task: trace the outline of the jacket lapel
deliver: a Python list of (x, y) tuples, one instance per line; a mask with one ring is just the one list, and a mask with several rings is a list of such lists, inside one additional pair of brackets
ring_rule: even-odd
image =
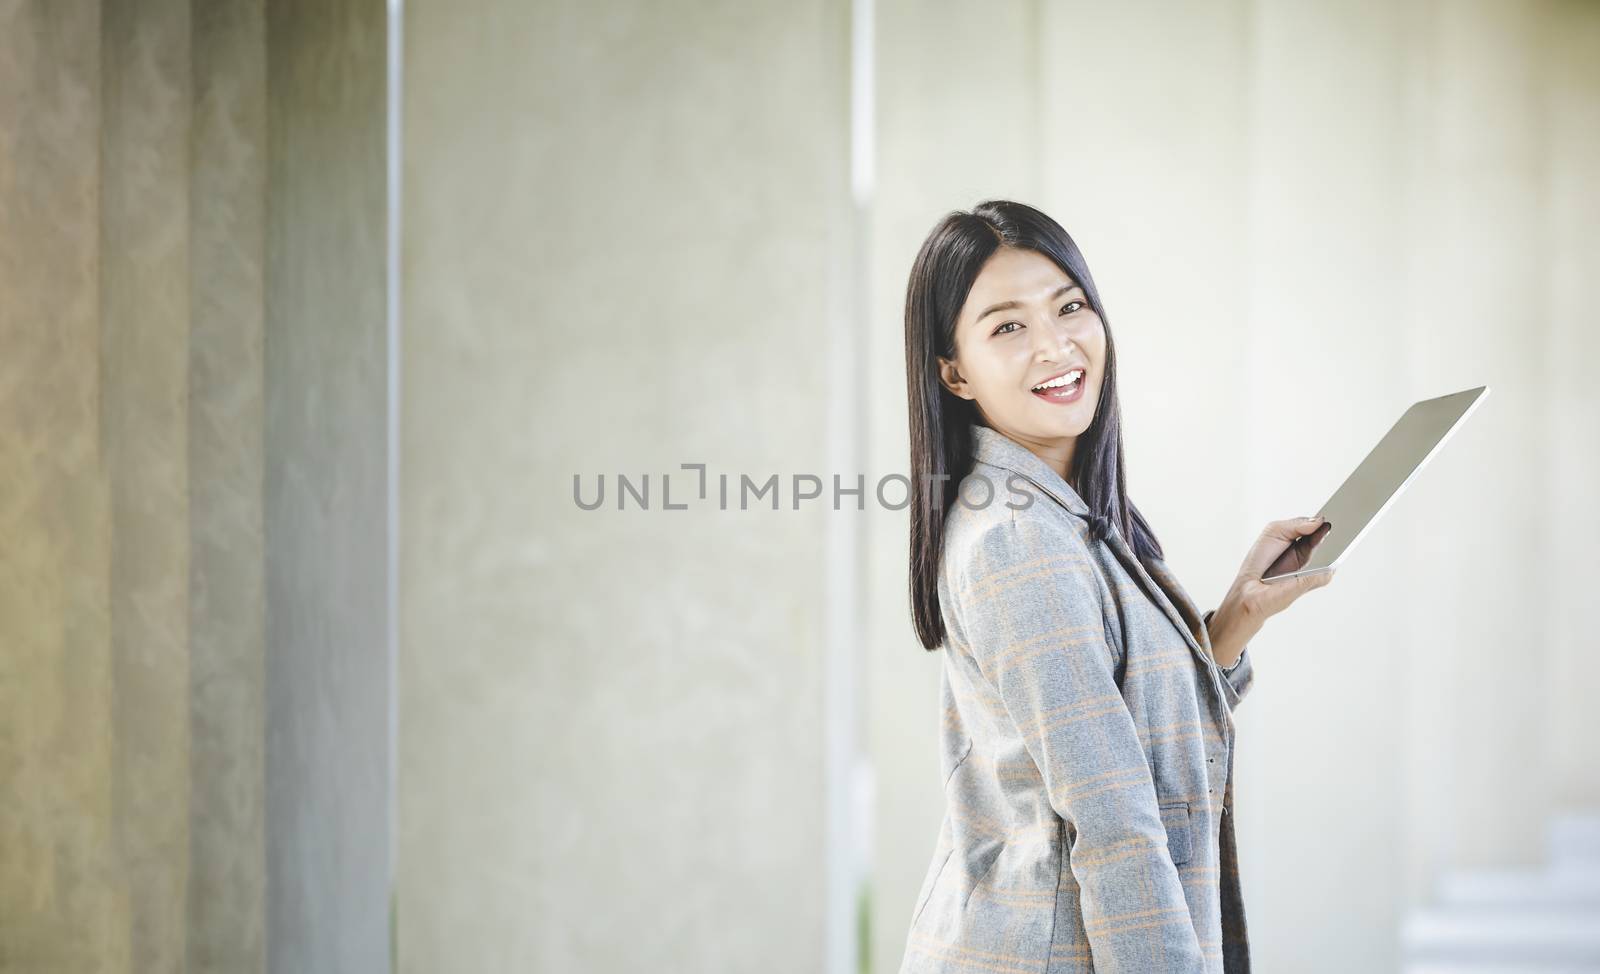
[[(1089, 513), (1088, 505), (1066, 481), (1033, 452), (987, 426), (971, 424), (975, 458), (1023, 476), (1072, 513), (1085, 520)], [(1209, 654), (1209, 639), (1202, 645), (1195, 635), (1196, 630), (1206, 635), (1198, 614), (1189, 606), (1192, 623), (1168, 597), (1168, 589), (1154, 579), (1113, 524), (1106, 541), (1126, 572), (1136, 578), (1154, 603), (1160, 608), (1209, 672), (1214, 665)], [(1170, 574), (1158, 566), (1156, 572), (1164, 580), (1171, 580)]]

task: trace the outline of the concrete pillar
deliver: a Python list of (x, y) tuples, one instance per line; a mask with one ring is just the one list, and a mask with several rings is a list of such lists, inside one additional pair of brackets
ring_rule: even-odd
[(1600, 661), (1591, 618), (1595, 572), (1590, 555), (1600, 544), (1600, 451), (1593, 446), (1600, 423), (1600, 400), (1589, 364), (1600, 358), (1600, 333), (1595, 330), (1591, 284), (1600, 268), (1600, 9), (1589, 3), (1559, 3), (1545, 25), (1545, 164), (1548, 337), (1545, 347), (1545, 480), (1551, 495), (1543, 514), (1544, 563), (1534, 571), (1548, 612), (1549, 665), (1541, 681), (1536, 670), (1519, 667), (1552, 702), (1543, 729), (1554, 801), (1564, 807), (1592, 810), (1600, 806), (1600, 709), (1594, 706), (1595, 689), (1600, 686)]
[[(1256, 6), (1250, 15), (1248, 284), (1239, 309), (1248, 321), (1243, 379), (1249, 391), (1238, 417), (1249, 451), (1236, 482), (1248, 504), (1248, 530), (1234, 544), (1232, 571), (1266, 521), (1316, 512), (1412, 401), (1449, 390), (1411, 377), (1404, 345), (1407, 51), (1413, 40), (1404, 6), (1352, 2)], [(1408, 578), (1402, 566), (1410, 525), (1435, 513), (1408, 495), (1339, 570), (1335, 581), (1271, 621), (1253, 644), (1260, 683), (1241, 714), (1237, 782), (1242, 881), (1254, 956), (1261, 967), (1317, 971), (1392, 968), (1397, 962), (1394, 927), (1400, 906), (1392, 873), (1401, 851), (1401, 741), (1405, 732), (1405, 684), (1398, 675), (1413, 649), (1406, 636)], [(1446, 491), (1462, 487), (1430, 470)]]
[(0, 471), (0, 503), (7, 542), (0, 556), (0, 644), (6, 647), (0, 702), (0, 761), (7, 797), (0, 828), (0, 971), (259, 970), (263, 956), (261, 528), (261, 250), (264, 47), (258, 4), (102, 4), (25, 3), (7, 8), (0, 31), (0, 220), (7, 229), (0, 244)]
[[(398, 953), (401, 969), (736, 970), (812, 972), (823, 969), (827, 872), (824, 663), (825, 511), (817, 503), (780, 509), (718, 510), (718, 476), (822, 474), (831, 320), (848, 268), (848, 6), (838, 0), (786, 5), (484, 3), (408, 6), (405, 36), (404, 318)], [(617, 510), (617, 475), (651, 480), (650, 509)], [(575, 475), (590, 489), (605, 475), (607, 505), (585, 512), (573, 501)], [(707, 498), (682, 463), (707, 464)]]
[(1544, 103), (1546, 7), (1491, 3), (1422, 5), (1414, 97), (1427, 106), (1411, 131), (1412, 227), (1408, 234), (1410, 288), (1404, 350), (1413, 387), (1444, 392), (1488, 382), (1492, 396), (1419, 482), (1408, 503), (1421, 515), (1407, 522), (1408, 644), (1401, 673), (1406, 689), (1408, 896), (1425, 898), (1427, 878), (1446, 866), (1535, 864), (1541, 856), (1552, 791), (1543, 721), (1548, 687), (1541, 678), (1517, 679), (1510, 674), (1542, 674), (1551, 664), (1545, 489), (1538, 486), (1548, 466), (1546, 345), (1551, 334), (1548, 238), (1543, 209), (1548, 171)]
[(389, 486), (389, 347), (386, 328), (386, 10), (376, 2), (291, 2), (270, 5), (267, 12), (268, 96), (267, 338), (265, 348), (266, 725), (267, 921), (269, 970), (282, 972), (390, 970), (392, 818)]

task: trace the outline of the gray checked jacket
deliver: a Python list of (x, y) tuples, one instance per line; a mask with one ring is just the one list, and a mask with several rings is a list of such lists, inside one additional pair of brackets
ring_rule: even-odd
[(1233, 711), (1253, 683), (1248, 649), (1227, 672), (1215, 665), (1204, 617), (1160, 559), (1139, 560), (1119, 532), (1102, 542), (1089, 539), (1086, 502), (1034, 453), (988, 427), (973, 425), (975, 461), (946, 523), (938, 589), (947, 636), (942, 655), (940, 752), (946, 809), (912, 917), (900, 974), (962, 971), (995, 974), (1249, 972), (1249, 959), (1232, 815)]

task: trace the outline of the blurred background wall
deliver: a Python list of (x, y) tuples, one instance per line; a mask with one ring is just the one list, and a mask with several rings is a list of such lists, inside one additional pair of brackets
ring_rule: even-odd
[(222, 2), (193, 17), (187, 3), (29, 3), (0, 6), (0, 759), (0, 968), (7, 971), (238, 970), (259, 966), (263, 948), (262, 529), (262, 69), (259, 6)]
[[(1408, 915), (1434, 907), (1436, 881), (1460, 873), (1512, 885), (1523, 875), (1477, 867), (1539, 867), (1564, 815), (1600, 803), (1595, 640), (1581, 610), (1595, 575), (1584, 554), (1596, 538), (1600, 399), (1578, 374), (1598, 349), (1579, 283), (1600, 267), (1600, 8), (1593, 4), (1318, 3), (925, 5), (878, 0), (878, 190), (873, 209), (872, 467), (905, 464), (903, 357), (895, 327), (911, 253), (941, 211), (993, 195), (1034, 201), (1075, 235), (1096, 275), (1121, 355), (1130, 488), (1195, 600), (1214, 607), (1265, 521), (1313, 512), (1411, 401), (1488, 382), (1492, 396), (1328, 587), (1270, 623), (1254, 644), (1259, 684), (1239, 713), (1238, 804), (1243, 886), (1254, 952), (1263, 971), (1398, 970)], [(877, 781), (872, 969), (893, 970), (941, 813), (935, 750), (937, 668), (906, 635), (904, 524), (885, 516), (871, 528), (870, 748)], [(1559, 936), (1595, 928), (1591, 884), (1586, 907)]]
[(388, 970), (392, 833), (388, 487), (385, 191), (386, 10), (375, 4), (261, 2), (23, 2), (0, 6), (0, 584), (0, 971), (29, 971), (290, 971)]
[[(402, 970), (823, 971), (827, 867), (825, 510), (790, 506), (791, 489), (741, 504), (738, 481), (826, 470), (828, 398), (842, 387), (826, 353), (849, 256), (837, 234), (848, 207), (848, 17), (844, 3), (491, 3), (407, 5), (405, 36), (401, 643), (399, 729), (399, 953)], [(648, 497), (619, 511), (621, 475)], [(726, 511), (718, 478), (731, 474)]]
[[(942, 811), (936, 759), (938, 657), (914, 643), (906, 600), (906, 517), (876, 501), (872, 486), (907, 467), (901, 301), (915, 247), (943, 212), (1002, 195), (1038, 204), (1074, 234), (1094, 270), (1120, 347), (1130, 487), (1197, 603), (1214, 606), (1265, 521), (1313, 511), (1410, 401), (1487, 382), (1493, 394), (1329, 586), (1271, 623), (1254, 644), (1259, 684), (1239, 712), (1238, 823), (1252, 945), (1262, 971), (1383, 971), (1477, 937), (1529, 964), (1551, 942), (1594, 952), (1600, 728), (1587, 553), (1600, 538), (1600, 401), (1585, 372), (1599, 348), (1585, 287), (1600, 269), (1600, 5), (1576, 2), (935, 3), (823, 0), (803, 4), (127, 2), (15, 0), (0, 18), (0, 971), (291, 970), (894, 971)], [(739, 504), (740, 480), (776, 477), (778, 492)], [(796, 505), (796, 474), (816, 476), (821, 498)], [(619, 510), (620, 475), (649, 495)]]
[(275, 972), (392, 970), (392, 890), (394, 867), (394, 632), (393, 410), (388, 195), (388, 18), (382, 5), (354, 0), (275, 1), (265, 5), (267, 171), (264, 510), (266, 582), (265, 778), (267, 966)]

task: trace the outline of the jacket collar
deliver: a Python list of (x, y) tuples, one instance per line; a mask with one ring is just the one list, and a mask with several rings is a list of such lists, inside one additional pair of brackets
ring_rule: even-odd
[(989, 427), (970, 422), (974, 459), (1020, 474), (1048, 494), (1069, 511), (1081, 517), (1087, 518), (1089, 511), (1088, 505), (1068, 483), (1037, 455), (1008, 437)]
[[(1148, 566), (1136, 555), (1113, 522), (1106, 538), (1106, 543), (1131, 575), (1136, 578), (1152, 600), (1169, 619), (1212, 676), (1214, 689), (1220, 698), (1222, 694), (1210, 652), (1209, 637), (1197, 608), (1184, 595), (1171, 574), (1158, 558)], [(1021, 475), (1072, 513), (1086, 520), (1090, 510), (1085, 501), (1057, 472), (1030, 450), (991, 428), (975, 423), (969, 423), (974, 459)]]

